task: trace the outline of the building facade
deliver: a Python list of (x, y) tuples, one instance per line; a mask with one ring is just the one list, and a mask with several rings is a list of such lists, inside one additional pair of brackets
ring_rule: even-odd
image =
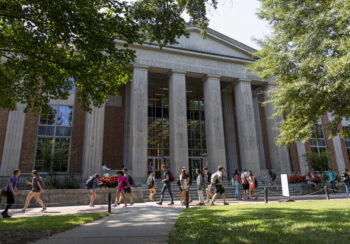
[[(338, 136), (328, 141), (328, 132), (321, 128), (332, 116), (325, 115), (319, 122), (321, 132), (317, 138), (305, 144), (300, 143), (292, 144), (289, 148), (276, 146), (275, 141), (278, 135), (278, 122), (284, 118), (269, 119), (274, 111), (272, 104), (262, 107), (262, 102), (269, 99), (266, 91), (274, 89), (274, 82), (265, 81), (246, 70), (246, 65), (253, 62), (252, 54), (255, 50), (209, 28), (206, 40), (201, 37), (199, 29), (190, 27), (190, 38), (181, 37), (178, 44), (165, 47), (161, 50), (155, 45), (150, 43), (131, 47), (136, 50), (137, 58), (133, 64), (133, 81), (120, 89), (119, 96), (110, 96), (108, 101), (100, 108), (94, 107), (89, 114), (81, 110), (74, 88), (67, 100), (50, 101), (50, 113), (37, 115), (30, 111), (24, 114), (24, 104), (18, 104), (16, 111), (0, 110), (0, 175), (5, 176), (10, 175), (13, 169), (19, 168), (24, 172), (29, 172), (34, 169), (44, 172), (80, 172), (86, 177), (101, 170), (102, 161), (114, 170), (126, 166), (136, 181), (143, 181), (147, 175), (147, 169), (151, 166), (159, 178), (162, 164), (167, 164), (176, 175), (180, 173), (182, 166), (188, 167), (192, 173), (197, 168), (208, 166), (211, 171), (215, 171), (218, 165), (223, 165), (230, 175), (236, 169), (250, 168), (256, 175), (266, 175), (268, 168), (278, 172), (289, 173), (296, 171), (306, 172), (311, 168), (307, 164), (304, 156), (306, 152), (327, 150), (330, 156), (330, 166), (337, 171), (349, 166), (350, 141), (344, 140)], [(349, 125), (344, 121), (344, 127)]]

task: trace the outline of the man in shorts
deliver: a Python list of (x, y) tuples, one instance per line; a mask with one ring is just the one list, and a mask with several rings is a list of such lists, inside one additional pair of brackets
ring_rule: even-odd
[(249, 190), (248, 171), (249, 170), (245, 169), (244, 170), (241, 175), (241, 181), (243, 189), (244, 197), (243, 199), (246, 200), (248, 198), (249, 194)]
[(214, 205), (216, 204), (214, 204), (219, 193), (221, 195), (223, 200), (224, 200), (224, 205), (230, 205), (226, 202), (225, 191), (222, 180), (223, 180), (222, 174), (223, 168), (223, 166), (219, 165), (218, 167), (218, 171), (213, 174), (211, 178), (211, 185), (215, 185), (215, 193), (211, 202), (211, 205), (215, 206)]

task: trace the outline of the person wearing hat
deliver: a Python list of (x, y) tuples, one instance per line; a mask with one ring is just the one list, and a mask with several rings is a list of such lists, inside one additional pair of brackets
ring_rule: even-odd
[(164, 163), (162, 166), (163, 176), (163, 180), (160, 182), (164, 184), (163, 185), (161, 192), (161, 197), (159, 202), (157, 202), (158, 205), (162, 205), (163, 200), (166, 189), (168, 189), (171, 200), (171, 202), (167, 205), (172, 205), (174, 204), (173, 197), (171, 190), (171, 181), (173, 180), (173, 176), (170, 171), (170, 169), (169, 171)]

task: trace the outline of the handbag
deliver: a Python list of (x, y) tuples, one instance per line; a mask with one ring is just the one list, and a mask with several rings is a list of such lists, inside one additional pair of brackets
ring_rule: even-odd
[(5, 187), (2, 187), (0, 190), (0, 197), (6, 197)]

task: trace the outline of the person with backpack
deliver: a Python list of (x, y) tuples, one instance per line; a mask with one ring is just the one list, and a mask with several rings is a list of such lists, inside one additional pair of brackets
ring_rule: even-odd
[(328, 176), (329, 178), (329, 182), (331, 186), (331, 190), (332, 189), (334, 194), (336, 194), (336, 191), (340, 191), (339, 190), (336, 185), (336, 179), (335, 181), (336, 176), (335, 172), (330, 168), (329, 169)]
[(271, 189), (272, 187), (272, 183), (276, 186), (276, 190), (280, 189), (279, 188), (278, 184), (276, 183), (276, 179), (277, 177), (275, 173), (270, 169), (269, 170), (269, 178), (268, 183)]
[(248, 174), (248, 170), (246, 169), (245, 168), (241, 175), (241, 181), (243, 189), (243, 199), (246, 200), (248, 198), (249, 194), (249, 187)]
[(204, 182), (204, 186), (203, 186), (206, 192), (207, 199), (206, 203), (209, 203), (210, 202), (210, 198), (214, 197), (213, 196), (213, 194), (211, 192), (211, 175), (213, 175), (209, 172), (207, 167), (204, 167), (203, 170), (204, 174), (203, 176)]
[(205, 205), (204, 202), (203, 190), (204, 186), (204, 178), (200, 170), (201, 169), (196, 169), (197, 181), (197, 189), (199, 200), (199, 201), (198, 205), (201, 206)]
[(211, 185), (215, 185), (215, 193), (211, 202), (212, 207), (213, 206), (216, 204), (214, 204), (217, 198), (217, 197), (219, 193), (222, 197), (224, 201), (224, 205), (230, 205), (226, 202), (225, 191), (223, 184), (223, 166), (219, 164), (217, 172), (214, 173), (211, 178)]
[(27, 185), (28, 184), (32, 186), (32, 190), (31, 191), (28, 195), (23, 209), (22, 208), (22, 212), (25, 212), (29, 205), (32, 198), (34, 197), (35, 201), (42, 207), (42, 212), (46, 210), (46, 208), (43, 202), (40, 198), (40, 194), (44, 192), (43, 188), (44, 186), (44, 184), (37, 170), (33, 170), (32, 173), (32, 181), (27, 181)]
[[(127, 178), (128, 180), (128, 185), (126, 185), (124, 191), (125, 189), (125, 195), (127, 195), (129, 197), (130, 205), (133, 205), (134, 204), (133, 199), (133, 197), (131, 189), (131, 185), (135, 184), (134, 183), (133, 179), (129, 174), (128, 176), (127, 169), (128, 168), (123, 168), (123, 176)], [(120, 197), (118, 204), (120, 204), (122, 199)]]
[(96, 198), (96, 190), (97, 186), (101, 184), (99, 181), (99, 175), (97, 174), (93, 174), (95, 175), (88, 177), (90, 178), (86, 181), (86, 185), (88, 189), (90, 189), (91, 194), (90, 203), (90, 207), (94, 207), (94, 202)]
[(255, 200), (257, 200), (257, 195), (255, 191), (256, 185), (256, 179), (254, 175), (253, 174), (252, 170), (249, 170), (248, 176), (249, 188), (249, 198), (247, 199), (252, 199), (252, 192), (255, 197)]
[[(6, 207), (5, 208), (3, 212), (1, 213), (3, 218), (9, 218), (11, 217), (8, 213), (9, 208), (15, 203), (15, 197), (18, 193), (17, 186), (18, 182), (18, 178), (20, 174), (20, 170), (19, 169), (15, 169), (17, 170), (14, 170), (12, 175), (8, 180), (6, 187), (4, 189), (4, 194), (6, 195), (7, 199)], [(1, 195), (0, 198), (1, 200)]]
[(117, 191), (115, 201), (115, 205), (114, 203), (113, 207), (117, 207), (118, 205), (118, 200), (121, 199), (122, 196), (124, 200), (124, 207), (127, 207), (127, 200), (125, 192), (125, 188), (128, 184), (129, 186), (128, 178), (124, 176), (123, 172), (122, 171), (118, 171), (117, 173), (118, 179)]
[(346, 191), (346, 193), (350, 198), (349, 188), (350, 182), (350, 178), (349, 173), (347, 168), (345, 168), (342, 173), (342, 177), (341, 178), (345, 187)]
[(167, 205), (174, 205), (173, 196), (171, 190), (171, 182), (172, 182), (174, 178), (172, 173), (168, 170), (165, 164), (162, 165), (163, 176), (163, 180), (160, 182), (164, 184), (163, 185), (161, 192), (161, 197), (159, 202), (156, 203), (161, 206), (164, 198), (164, 194), (166, 190), (167, 189), (168, 189), (171, 200), (171, 202)]
[(151, 172), (148, 177), (147, 182), (148, 187), (150, 194), (149, 198), (151, 202), (152, 200), (153, 202), (153, 198), (156, 193), (156, 183), (155, 179), (154, 174), (155, 173)]

